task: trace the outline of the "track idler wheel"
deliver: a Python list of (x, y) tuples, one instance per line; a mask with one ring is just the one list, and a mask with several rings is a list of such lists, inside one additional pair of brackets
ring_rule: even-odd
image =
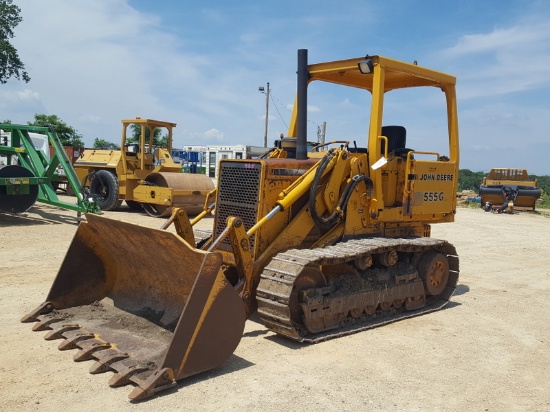
[[(27, 190), (20, 190), (24, 187), (19, 187), (15, 184), (13, 187), (13, 193), (8, 193), (8, 186), (0, 186), (0, 210), (9, 213), (20, 213), (24, 212), (34, 205), (37, 199), (39, 190), (37, 185), (27, 185), (28, 190), (28, 194), (24, 192)], [(30, 178), (35, 177), (33, 173), (24, 167), (16, 165), (11, 165), (0, 168), (0, 178)]]
[(418, 271), (422, 279), (423, 279), (425, 288), (428, 295), (436, 296), (442, 293), (446, 287), (449, 279), (449, 263), (447, 258), (444, 254), (434, 251), (428, 251), (421, 259), (418, 266)]
[(289, 306), (291, 319), (296, 324), (303, 325), (308, 329), (310, 333), (315, 333), (325, 328), (325, 327), (322, 321), (318, 326), (314, 321), (306, 325), (304, 321), (302, 303), (303, 294), (302, 292), (308, 289), (323, 287), (328, 286), (325, 277), (319, 269), (312, 267), (306, 267), (294, 281), (293, 289), (289, 298)]

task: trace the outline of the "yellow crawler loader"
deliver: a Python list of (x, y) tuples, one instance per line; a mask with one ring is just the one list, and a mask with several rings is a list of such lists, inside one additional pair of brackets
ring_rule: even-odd
[[(153, 229), (89, 214), (79, 227), (45, 302), (21, 319), (25, 322), (35, 322), (34, 331), (48, 331), (45, 339), (63, 339), (59, 349), (77, 349), (74, 360), (94, 360), (91, 373), (113, 372), (109, 385), (134, 384), (130, 397), (135, 402), (177, 385), (176, 381), (222, 365), (239, 344), (247, 317), (256, 312), (271, 331), (300, 342), (318, 342), (440, 309), (446, 304), (455, 289), (459, 274), (458, 256), (454, 247), (446, 241), (430, 238), (430, 224), (454, 221), (459, 153), (455, 77), (419, 66), (379, 56), (374, 56), (308, 65), (307, 50), (298, 50), (298, 91), (287, 138), (265, 158), (252, 160), (221, 160), (217, 191), (208, 195), (203, 212), (190, 222), (184, 210), (176, 208), (161, 229)], [(370, 124), (366, 145), (361, 148), (342, 139), (307, 151), (307, 121), (308, 87), (321, 82), (362, 89), (370, 99)], [(443, 138), (432, 142), (431, 147), (445, 147), (445, 152), (407, 149), (405, 127), (382, 124), (385, 117), (392, 118), (391, 107), (384, 113), (384, 97), (411, 88), (428, 89), (441, 94), (444, 120)], [(214, 212), (212, 232), (192, 230), (199, 219)], [(174, 222), (176, 233), (164, 230)]]
[[(207, 194), (214, 189), (214, 184), (208, 176), (201, 174), (192, 174), (182, 173), (181, 165), (175, 163), (171, 157), (172, 141), (172, 134), (175, 123), (148, 119), (136, 118), (122, 121), (121, 150), (105, 150), (87, 149), (74, 164), (74, 168), (80, 179), (98, 201), (100, 209), (104, 211), (115, 210), (125, 201), (132, 210), (143, 210), (151, 216), (169, 216), (173, 207), (185, 208), (188, 214), (195, 215), (201, 212)], [(168, 148), (154, 148), (153, 141), (156, 129), (164, 130), (168, 138)], [(127, 133), (132, 125), (138, 126), (140, 132), (139, 143), (128, 143)]]

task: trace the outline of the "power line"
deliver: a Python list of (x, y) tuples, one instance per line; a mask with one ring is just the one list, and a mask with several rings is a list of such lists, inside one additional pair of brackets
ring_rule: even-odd
[[(273, 104), (279, 115), (279, 116), (287, 129), (288, 129), (288, 126), (282, 116), (274, 99), (273, 93), (271, 91), (271, 99)], [(277, 102), (284, 107), (281, 102), (277, 99)]]
[[(274, 90), (270, 89), (270, 96), (271, 100), (281, 119), (285, 126), (286, 127), (288, 128), (288, 126), (280, 112), (278, 106), (279, 105), (283, 107), (289, 112), (293, 112), (285, 105), (275, 96), (274, 97), (273, 91)], [(313, 124), (318, 127), (316, 128), (321, 130), (322, 126), (315, 122), (309, 119), (309, 116), (308, 118), (308, 122)]]

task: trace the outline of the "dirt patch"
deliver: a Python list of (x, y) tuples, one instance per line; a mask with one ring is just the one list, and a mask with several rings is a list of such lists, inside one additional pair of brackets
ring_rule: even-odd
[[(64, 352), (56, 350), (57, 342), (44, 341), (45, 332), (31, 332), (31, 325), (19, 323), (20, 318), (43, 302), (56, 275), (77, 227), (76, 213), (38, 204), (28, 212), (17, 216), (0, 214), (0, 299), (3, 309), (1, 316), (4, 345), (0, 366), (0, 404), (8, 411), (45, 411), (101, 409), (123, 411), (157, 410), (250, 411), (308, 410), (345, 411), (372, 410), (409, 410), (538, 411), (550, 409), (550, 325), (547, 318), (550, 289), (550, 218), (537, 213), (523, 213), (511, 215), (486, 213), (480, 209), (460, 208), (455, 223), (432, 226), (432, 237), (448, 240), (458, 250), (461, 270), (457, 290), (446, 309), (371, 330), (313, 345), (298, 344), (272, 334), (253, 318), (247, 322), (244, 335), (235, 353), (225, 365), (213, 371), (180, 381), (177, 389), (135, 406), (127, 401), (131, 387), (109, 388), (107, 382), (112, 374), (89, 375), (90, 362), (78, 363), (72, 361), (72, 351)], [(163, 221), (126, 209), (119, 212), (106, 212), (109, 217), (158, 228)], [(213, 223), (208, 218), (198, 228), (207, 230)]]

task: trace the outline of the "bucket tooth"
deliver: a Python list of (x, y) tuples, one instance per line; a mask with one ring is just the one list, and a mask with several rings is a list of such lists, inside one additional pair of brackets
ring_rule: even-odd
[(63, 339), (64, 338), (63, 333), (74, 330), (81, 329), (81, 326), (76, 324), (65, 324), (60, 328), (55, 330), (51, 330), (50, 332), (45, 335), (44, 339), (47, 340)]
[(58, 349), (62, 351), (68, 350), (75, 349), (79, 348), (78, 343), (85, 340), (94, 339), (95, 335), (92, 333), (86, 331), (82, 331), (75, 334), (62, 341), (58, 346)]
[(134, 388), (128, 397), (132, 401), (138, 401), (150, 397), (158, 392), (166, 390), (176, 386), (175, 374), (171, 368), (163, 368), (156, 371), (147, 377), (147, 379)]
[(110, 348), (99, 351), (94, 354), (94, 358), (98, 359), (94, 363), (90, 368), (89, 372), (92, 374), (98, 374), (113, 370), (111, 366), (113, 363), (121, 361), (128, 358), (130, 356), (126, 353), (121, 351), (115, 347), (111, 346)]
[(109, 349), (111, 346), (111, 344), (106, 342), (95, 342), (87, 347), (83, 347), (73, 357), (74, 361), (78, 362), (91, 360), (95, 359), (94, 353), (99, 351)]
[(101, 350), (94, 354), (94, 358), (99, 362), (106, 365), (109, 365), (115, 362), (119, 361), (123, 359), (129, 358), (129, 354), (117, 348), (115, 344), (111, 344), (109, 348)]
[(33, 331), (41, 331), (52, 330), (51, 324), (59, 322), (65, 320), (61, 318), (51, 318), (49, 319), (38, 322), (32, 328)]
[(138, 364), (133, 365), (117, 365), (116, 372), (111, 378), (108, 383), (112, 387), (116, 387), (126, 385), (132, 382), (130, 378), (137, 373), (144, 372), (150, 369), (149, 365)]
[(118, 373), (115, 373), (110, 379), (108, 383), (110, 387), (115, 387), (122, 386), (126, 385), (130, 383), (129, 379), (123, 376)]
[(98, 374), (105, 373), (111, 370), (109, 366), (98, 361), (97, 361), (90, 367), (89, 372), (91, 374)]
[(40, 305), (35, 309), (26, 315), (21, 318), (21, 322), (24, 323), (38, 322), (40, 321), (39, 316), (50, 312), (53, 310), (53, 306), (50, 301), (46, 301)]

